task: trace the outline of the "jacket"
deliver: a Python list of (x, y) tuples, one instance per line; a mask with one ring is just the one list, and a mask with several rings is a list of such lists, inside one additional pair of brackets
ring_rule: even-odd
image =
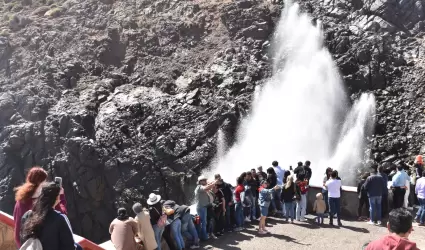
[(115, 218), (110, 225), (109, 232), (111, 235), (111, 240), (114, 245), (116, 250), (136, 250), (140, 248), (136, 242), (134, 238), (138, 233), (138, 225), (136, 221), (131, 218), (126, 219), (128, 220), (122, 221)]
[(250, 179), (252, 180), (246, 181), (245, 185), (249, 187), (250, 193), (252, 196), (257, 197), (257, 191), (259, 187), (258, 182), (254, 179)]
[(326, 209), (326, 204), (324, 200), (323, 201), (323, 196), (319, 196), (314, 203), (313, 208), (313, 212), (314, 210), (317, 214), (321, 214), (325, 213)]
[(368, 244), (368, 246), (364, 249), (369, 250), (419, 250), (419, 248), (415, 245), (417, 244), (408, 240), (409, 239), (402, 238), (396, 235), (387, 235), (382, 238), (372, 242)]
[[(21, 220), (22, 216), (28, 211), (31, 210), (36, 199), (40, 196), (41, 192), (42, 185), (39, 185), (31, 199), (25, 201), (21, 200), (16, 202), (15, 205), (13, 213), (15, 230), (14, 233), (15, 241), (18, 247), (20, 247), (22, 243), (20, 242)], [(67, 213), (66, 205), (67, 205), (65, 194), (61, 194), (60, 197), (60, 203), (54, 209), (66, 215)]]
[(388, 175), (385, 173), (379, 173), (377, 174), (383, 178), (386, 185), (383, 193), (383, 196), (388, 196), (388, 186), (387, 188), (388, 182)]
[(135, 221), (137, 222), (138, 230), (138, 235), (144, 244), (144, 250), (154, 250), (157, 248), (157, 244), (152, 226), (150, 222), (150, 218), (149, 213), (143, 211), (140, 213), (136, 215)]
[(226, 203), (228, 204), (228, 203), (233, 201), (233, 197), (232, 186), (230, 184), (223, 182), (219, 187), (222, 191), (223, 192)]
[(288, 188), (284, 185), (282, 189), (281, 198), (283, 202), (292, 202), (294, 199), (295, 194), (297, 190), (296, 187), (295, 183), (292, 183), (290, 187)]
[(387, 185), (382, 177), (383, 176), (375, 175), (375, 174), (368, 177), (363, 185), (364, 189), (367, 191), (368, 197), (383, 196), (384, 193), (387, 188)]
[(269, 187), (270, 189), (275, 187), (277, 184), (277, 176), (275, 175), (271, 175), (269, 174), (267, 178), (268, 184), (269, 182)]
[(259, 190), (259, 197), (258, 202), (260, 207), (267, 207), (267, 209), (270, 205), (272, 198), (273, 189), (265, 189), (264, 187), (260, 187)]
[(149, 205), (148, 207), (150, 218), (151, 224), (152, 226), (156, 225), (158, 221), (162, 215), (162, 207), (159, 201), (158, 203), (157, 203), (153, 205)]
[(368, 198), (367, 192), (364, 188), (364, 186), (363, 186), (366, 180), (367, 179), (363, 179), (358, 183), (357, 190), (358, 198), (363, 200), (367, 200)]
[[(46, 217), (42, 224), (41, 231), (36, 234), (36, 236), (40, 241), (43, 247), (43, 250), (75, 250), (74, 241), (72, 231), (70, 227), (69, 221), (67, 220), (66, 216), (58, 212), (51, 208), (47, 213)], [(28, 218), (30, 218), (32, 211), (28, 211), (22, 218), (21, 223), (22, 223), (21, 227), (23, 226)], [(23, 234), (25, 232), (20, 232)]]
[(310, 180), (312, 175), (312, 169), (310, 167), (306, 166), (304, 166), (304, 170), (305, 176), (306, 179)]

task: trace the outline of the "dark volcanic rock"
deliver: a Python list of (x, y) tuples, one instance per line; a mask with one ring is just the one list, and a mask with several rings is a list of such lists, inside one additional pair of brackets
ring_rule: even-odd
[[(5, 20), (0, 26), (0, 209), (12, 213), (14, 203), (13, 188), (24, 180), (26, 170), (35, 165), (41, 165), (49, 171), (51, 177), (62, 176), (68, 199), (69, 216), (76, 232), (97, 242), (108, 238), (108, 226), (118, 206), (130, 208), (134, 201), (143, 202), (152, 191), (161, 193), (165, 199), (171, 198), (179, 202), (190, 202), (197, 175), (208, 166), (215, 153), (217, 133), (220, 128), (226, 134), (228, 143), (233, 143), (238, 122), (248, 112), (254, 88), (271, 76), (269, 46), (284, 1), (245, 0), (241, 1), (171, 1), (76, 0), (56, 1), (53, 6), (38, 0), (28, 1), (8, 0), (0, 8)], [(323, 23), (325, 44), (333, 54), (349, 92), (353, 98), (363, 91), (372, 91), (377, 97), (376, 133), (371, 142), (372, 158), (378, 162), (411, 159), (414, 154), (423, 153), (424, 125), (423, 64), (424, 51), (422, 41), (425, 23), (423, 1), (417, 0), (395, 1), (391, 0), (309, 1), (301, 1), (301, 7)]]

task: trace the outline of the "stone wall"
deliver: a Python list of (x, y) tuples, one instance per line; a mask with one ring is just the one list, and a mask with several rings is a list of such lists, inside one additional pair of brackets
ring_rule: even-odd
[(16, 246), (14, 240), (13, 228), (6, 224), (2, 222), (0, 222), (0, 249), (3, 250), (16, 250)]

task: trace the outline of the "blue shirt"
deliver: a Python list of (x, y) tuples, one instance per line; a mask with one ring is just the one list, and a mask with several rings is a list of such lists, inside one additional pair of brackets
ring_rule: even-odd
[(273, 189), (269, 189), (262, 188), (259, 192), (259, 197), (258, 202), (260, 206), (265, 207), (269, 207), (272, 199), (272, 195)]
[(283, 184), (283, 180), (285, 172), (285, 169), (284, 169), (279, 166), (275, 166), (277, 167), (274, 167), (275, 172), (277, 176), (277, 184), (278, 186), (282, 186)]
[(400, 171), (398, 171), (393, 177), (393, 182), (392, 186), (395, 187), (402, 187), (406, 186), (406, 181), (410, 181), (410, 178), (404, 170)]

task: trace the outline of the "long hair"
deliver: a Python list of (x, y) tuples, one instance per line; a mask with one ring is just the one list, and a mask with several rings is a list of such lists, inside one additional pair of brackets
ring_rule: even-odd
[(15, 198), (16, 201), (25, 201), (31, 198), (39, 185), (44, 182), (47, 178), (47, 173), (43, 168), (39, 167), (32, 167), (28, 173), (26, 178), (26, 182), (22, 185), (14, 189), (16, 191)]
[(60, 186), (53, 182), (43, 185), (42, 189), (41, 194), (37, 199), (32, 210), (32, 214), (25, 223), (23, 227), (23, 237), (25, 240), (33, 237), (37, 237), (39, 234), (48, 212), (52, 209), (56, 202), (60, 193)]
[(290, 188), (293, 183), (293, 176), (289, 176), (287, 179), (287, 181), (285, 185), (285, 189), (286, 189)]

